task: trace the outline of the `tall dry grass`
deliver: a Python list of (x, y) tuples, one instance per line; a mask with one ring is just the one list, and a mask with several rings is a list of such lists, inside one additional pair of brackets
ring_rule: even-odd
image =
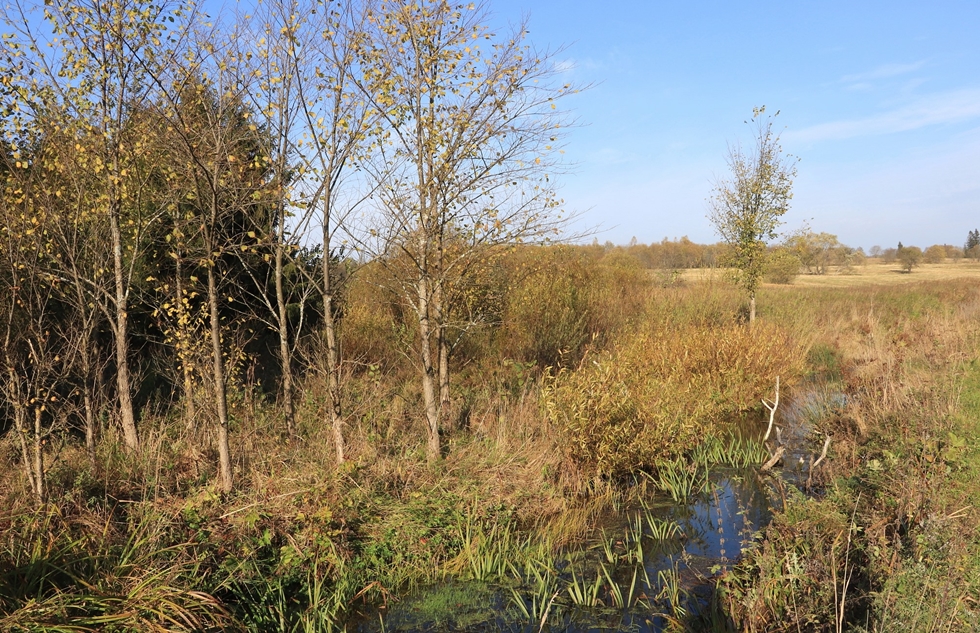
[(890, 287), (861, 287), (796, 290), (767, 289), (763, 305), (771, 305), (770, 316), (810, 339), (822, 358), (811, 358), (811, 366), (822, 366), (823, 377), (846, 395), (846, 408), (817, 420), (814, 434), (829, 434), (833, 441), (829, 464), (817, 474), (824, 498), (790, 496), (784, 512), (765, 530), (763, 539), (725, 584), (731, 614), (749, 631), (848, 630), (972, 631), (980, 622), (976, 593), (980, 588), (980, 537), (971, 500), (977, 496), (976, 475), (980, 454), (968, 448), (977, 436), (976, 423), (965, 421), (980, 412), (980, 407), (964, 408), (963, 397), (980, 387), (977, 372), (980, 290), (969, 280)]

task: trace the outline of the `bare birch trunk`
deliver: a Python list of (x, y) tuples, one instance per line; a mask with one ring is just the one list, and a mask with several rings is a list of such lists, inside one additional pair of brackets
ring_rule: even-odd
[(46, 490), (44, 472), (42, 430), (41, 422), (42, 414), (41, 408), (39, 406), (34, 409), (33, 465), (34, 473), (35, 493), (36, 499), (39, 504), (44, 504), (46, 497)]
[(181, 362), (183, 378), (184, 407), (185, 423), (185, 429), (192, 432), (196, 427), (196, 405), (194, 399), (194, 389), (192, 373), (189, 365), (186, 359)]
[(427, 457), (430, 464), (436, 464), (441, 456), (440, 435), (439, 437), (440, 407), (437, 398), (437, 384), (436, 369), (433, 363), (432, 354), (432, 328), (429, 315), (431, 308), (429, 304), (428, 280), (423, 274), (417, 282), (418, 294), (418, 317), (419, 317), (423, 396), (427, 423)]
[(337, 339), (336, 323), (334, 318), (333, 307), (334, 292), (331, 277), (332, 270), (331, 257), (331, 199), (332, 192), (328, 190), (324, 197), (323, 221), (322, 296), (324, 315), (324, 333), (327, 349), (327, 373), (330, 420), (334, 440), (336, 456), (338, 464), (343, 463), (346, 458), (340, 387), (340, 352)]
[(208, 298), (210, 310), (211, 339), (213, 352), (213, 371), (218, 420), (219, 473), (222, 492), (227, 493), (231, 492), (233, 485), (229, 443), (227, 404), (226, 386), (220, 330), (220, 321), (218, 309), (218, 297), (213, 262), (208, 268)]
[(329, 257), (324, 255), (324, 288), (323, 300), (324, 308), (324, 332), (327, 348), (327, 370), (328, 388), (330, 403), (330, 421), (334, 439), (337, 462), (342, 464), (345, 459), (345, 442), (343, 432), (343, 423), (340, 392), (340, 381), (339, 352), (336, 333), (336, 325), (334, 317), (332, 304), (333, 296), (329, 279), (330, 265), (327, 261)]
[(110, 212), (110, 229), (112, 242), (115, 289), (115, 313), (116, 321), (114, 330), (115, 340), (117, 394), (121, 424), (126, 448), (134, 452), (140, 448), (131, 393), (131, 381), (128, 362), (128, 329), (127, 296), (125, 290), (121, 235), (119, 225), (119, 209), (118, 202), (113, 202)]
[(97, 466), (96, 443), (96, 425), (93, 398), (87, 382), (83, 394), (83, 401), (85, 421), (85, 436), (86, 450), (89, 458), (90, 464), (94, 470)]
[(334, 439), (337, 462), (342, 464), (345, 459), (345, 443), (343, 431), (343, 423), (340, 392), (340, 377), (339, 356), (334, 319), (331, 313), (332, 309), (332, 296), (326, 296), (324, 300), (326, 314), (325, 333), (327, 346), (328, 380), (328, 389), (330, 401), (330, 410), (331, 426)]
[(27, 442), (27, 434), (25, 410), (19, 405), (15, 407), (14, 417), (15, 427), (19, 440), (21, 455), (25, 473), (32, 491), (37, 498), (37, 493), (38, 487), (35, 481), (30, 452)]
[[(433, 302), (437, 325), (437, 353), (440, 407), (444, 416), (450, 404), (450, 380), (449, 357), (449, 346), (446, 333), (446, 322), (448, 318), (448, 312), (443, 291), (444, 280), (440, 274), (434, 293)], [(439, 260), (440, 272), (442, 271), (443, 261), (442, 240), (440, 236), (439, 253)]]
[(186, 307), (184, 301), (181, 260), (179, 250), (176, 262), (176, 287), (178, 343), (178, 349), (182, 357), (178, 359), (181, 365), (184, 402), (185, 429), (189, 432), (194, 430), (196, 426), (196, 407), (194, 399), (193, 377), (188, 358), (190, 351), (188, 347), (190, 337), (187, 331)]
[(756, 300), (755, 293), (753, 293), (750, 298), (750, 307), (749, 320), (750, 324), (755, 322), (756, 314)]
[(86, 450), (93, 470), (97, 467), (96, 444), (96, 418), (94, 408), (91, 350), (90, 348), (91, 336), (87, 331), (81, 346), (81, 353), (83, 377), (83, 400), (85, 427), (85, 438)]
[(440, 405), (444, 413), (448, 408), (450, 404), (450, 382), (449, 359), (449, 346), (445, 332), (445, 328), (440, 327), (438, 338), (438, 360)]
[[(287, 312), (283, 286), (283, 250), (284, 246), (280, 240), (276, 245), (275, 258), (275, 286), (277, 307), (282, 384), (287, 432), (292, 437), (295, 433), (295, 417), (293, 393), (293, 381), (291, 356), (288, 335)], [(280, 238), (284, 232), (284, 227), (280, 226)]]

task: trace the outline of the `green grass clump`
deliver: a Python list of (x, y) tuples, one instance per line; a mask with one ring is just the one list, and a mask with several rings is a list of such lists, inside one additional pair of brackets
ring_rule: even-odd
[(186, 543), (169, 544), (166, 525), (153, 516), (138, 518), (127, 524), (115, 525), (109, 517), (100, 525), (85, 525), (93, 516), (64, 516), (54, 508), (44, 508), (32, 514), (15, 518), (0, 554), (0, 631), (197, 631), (222, 630), (234, 620), (218, 599), (197, 587), (197, 578), (200, 568)]

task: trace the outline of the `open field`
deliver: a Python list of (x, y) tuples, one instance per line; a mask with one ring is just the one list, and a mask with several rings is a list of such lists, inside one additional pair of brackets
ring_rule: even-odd
[(861, 285), (895, 285), (920, 282), (971, 278), (980, 281), (980, 263), (966, 260), (934, 264), (922, 264), (913, 269), (912, 273), (907, 273), (896, 263), (884, 263), (871, 259), (864, 265), (853, 267), (850, 271), (842, 272), (833, 271), (824, 275), (810, 275), (802, 274), (795, 279), (794, 284), (799, 286), (842, 287)]
[[(824, 275), (799, 274), (791, 285), (802, 287), (850, 287), (866, 285), (891, 286), (913, 283), (943, 281), (958, 279), (974, 279), (980, 282), (980, 263), (972, 260), (958, 260), (935, 264), (921, 264), (908, 273), (901, 269), (898, 263), (885, 263), (869, 258), (867, 264), (856, 266), (848, 270), (832, 270)], [(727, 269), (688, 269), (681, 272), (681, 279), (685, 282), (712, 281), (724, 281), (728, 274)], [(763, 284), (771, 287), (777, 284)]]

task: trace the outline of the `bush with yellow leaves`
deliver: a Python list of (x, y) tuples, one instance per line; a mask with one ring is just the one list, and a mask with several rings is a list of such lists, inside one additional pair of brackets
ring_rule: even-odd
[(549, 419), (561, 430), (569, 458), (602, 474), (621, 475), (643, 469), (655, 469), (659, 462), (682, 456), (731, 419), (759, 406), (760, 398), (772, 391), (777, 376), (783, 376), (784, 383), (799, 373), (804, 351), (782, 328), (762, 322), (750, 327), (734, 324), (706, 328), (687, 325), (643, 331), (610, 351), (585, 359), (577, 371), (560, 370), (549, 378), (542, 395)]

